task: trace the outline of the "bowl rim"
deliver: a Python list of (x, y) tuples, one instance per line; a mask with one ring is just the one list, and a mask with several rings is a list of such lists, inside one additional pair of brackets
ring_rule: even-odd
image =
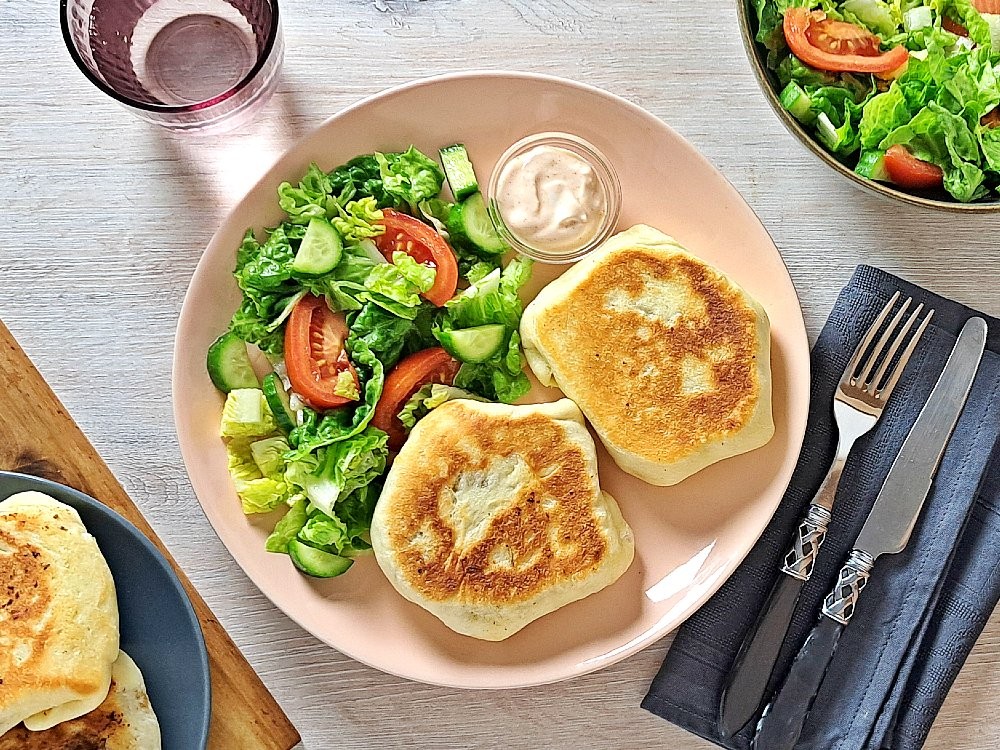
[(958, 213), (978, 213), (983, 214), (1000, 212), (1000, 200), (987, 203), (964, 203), (934, 199), (898, 190), (890, 186), (863, 177), (837, 160), (817, 142), (781, 104), (771, 80), (771, 76), (761, 55), (749, 10), (749, 0), (737, 0), (737, 12), (743, 45), (758, 84), (769, 104), (783, 126), (806, 148), (841, 175), (868, 192), (888, 197), (900, 202), (916, 206)]
[(201, 695), (197, 696), (198, 702), (205, 707), (204, 716), (204, 724), (200, 731), (200, 748), (207, 747), (211, 724), (212, 706), (211, 671), (205, 638), (201, 623), (190, 599), (173, 567), (162, 553), (145, 534), (127, 519), (111, 507), (82, 491), (56, 481), (23, 472), (0, 470), (0, 482), (11, 480), (34, 485), (42, 491), (47, 491), (70, 496), (76, 501), (105, 516), (126, 531), (167, 573), (167, 578), (177, 594), (188, 617), (196, 627), (194, 629), (198, 646), (197, 655), (201, 671), (206, 677), (204, 684), (205, 688)]

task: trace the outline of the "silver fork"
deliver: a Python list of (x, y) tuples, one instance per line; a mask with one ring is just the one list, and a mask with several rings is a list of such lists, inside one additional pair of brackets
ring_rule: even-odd
[(846, 367), (835, 391), (833, 405), (838, 437), (836, 456), (799, 527), (792, 549), (786, 554), (781, 571), (786, 574), (775, 585), (755, 625), (749, 632), (729, 673), (720, 704), (720, 730), (724, 737), (732, 737), (755, 716), (761, 705), (776, 660), (787, 633), (796, 601), (803, 585), (811, 576), (817, 555), (825, 538), (840, 478), (849, 453), (856, 440), (871, 430), (880, 417), (889, 398), (934, 313), (931, 309), (917, 324), (925, 305), (919, 303), (908, 315), (913, 299), (908, 297), (882, 331), (883, 325), (892, 313), (901, 295), (896, 292), (867, 331)]

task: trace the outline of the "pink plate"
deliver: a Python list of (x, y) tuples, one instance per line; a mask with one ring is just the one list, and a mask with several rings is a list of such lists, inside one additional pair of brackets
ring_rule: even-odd
[[(809, 394), (809, 349), (797, 296), (781, 258), (765, 229), (735, 189), (686, 141), (650, 113), (609, 93), (564, 80), (530, 74), (475, 72), (418, 81), (369, 98), (331, 118), (287, 152), (236, 207), (213, 238), (194, 274), (178, 324), (173, 375), (174, 412), (181, 448), (194, 489), (217, 534), (252, 580), (281, 610), (318, 638), (357, 660), (387, 672), (428, 683), (468, 688), (509, 688), (553, 682), (602, 668), (641, 650), (674, 629), (715, 592), (749, 551), (772, 515), (791, 476), (804, 434)], [(673, 235), (688, 249), (726, 272), (765, 306), (772, 324), (773, 399), (776, 436), (765, 448), (718, 463), (673, 488), (656, 488), (622, 473), (603, 451), (599, 455), (601, 483), (618, 501), (636, 536), (636, 559), (626, 575), (607, 589), (540, 619), (504, 642), (490, 643), (455, 634), (428, 613), (400, 597), (382, 575), (373, 558), (363, 558), (342, 578), (320, 581), (298, 574), (287, 559), (265, 552), (263, 542), (275, 519), (246, 519), (231, 487), (218, 428), (223, 399), (209, 381), (204, 361), (208, 346), (225, 328), (241, 297), (230, 273), (245, 228), (274, 226), (282, 217), (275, 191), (282, 180), (297, 181), (312, 160), (328, 171), (357, 154), (404, 149), (412, 143), (429, 154), (453, 142), (465, 142), (483, 183), (503, 149), (526, 134), (554, 130), (575, 133), (595, 144), (616, 167), (623, 186), (622, 229), (642, 221)], [(561, 267), (536, 265), (531, 295)], [(552, 400), (559, 392), (535, 387), (533, 400)]]

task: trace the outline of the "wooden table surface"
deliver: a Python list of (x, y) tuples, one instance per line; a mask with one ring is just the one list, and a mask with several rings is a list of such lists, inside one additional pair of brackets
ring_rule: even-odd
[[(464, 692), (411, 683), (364, 667), (324, 646), (275, 609), (248, 580), (215, 537), (191, 490), (179, 453), (171, 415), (170, 372), (175, 325), (186, 287), (202, 250), (228, 210), (292, 141), (351, 102), (405, 80), (465, 68), (520, 69), (566, 76), (606, 88), (647, 108), (683, 134), (726, 175), (770, 229), (799, 291), (810, 337), (814, 339), (842, 285), (858, 262), (872, 263), (994, 315), (1000, 315), (998, 216), (969, 217), (922, 211), (871, 196), (833, 175), (783, 130), (758, 91), (741, 47), (733, 2), (636, 0), (281, 0), (287, 54), (278, 92), (254, 123), (224, 137), (176, 136), (133, 118), (89, 84), (72, 64), (60, 38), (57, 3), (40, 0), (0, 1), (0, 317), (7, 324), (300, 730), (307, 748), (648, 748), (688, 750), (710, 746), (637, 707), (670, 642), (670, 638), (600, 673), (550, 686), (506, 692)], [(928, 748), (976, 750), (1000, 745), (1000, 616), (994, 616), (959, 677), (927, 743)]]

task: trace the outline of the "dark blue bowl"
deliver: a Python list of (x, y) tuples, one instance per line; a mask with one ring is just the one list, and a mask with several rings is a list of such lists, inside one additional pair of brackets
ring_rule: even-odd
[(164, 750), (205, 750), (211, 713), (210, 677), (207, 651), (199, 622), (183, 588), (170, 565), (144, 534), (115, 511), (79, 491), (51, 481), (23, 474), (0, 472), (0, 501), (17, 492), (33, 490), (47, 494), (77, 510), (89, 532), (95, 537), (114, 577), (120, 614), (120, 648), (130, 655), (142, 672), (152, 706), (159, 720)]

